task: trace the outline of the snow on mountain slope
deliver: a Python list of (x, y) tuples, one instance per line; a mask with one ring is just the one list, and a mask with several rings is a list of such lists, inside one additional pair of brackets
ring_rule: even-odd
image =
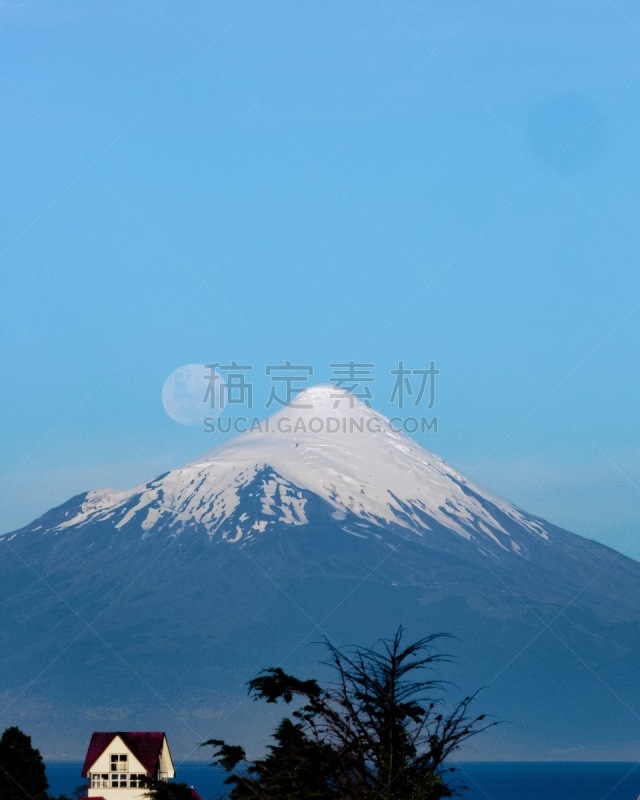
[[(487, 546), (520, 553), (522, 542), (513, 537), (514, 528), (526, 537), (548, 538), (543, 522), (520, 511), (515, 506), (477, 486), (447, 464), (392, 427), (389, 421), (347, 393), (332, 386), (316, 386), (301, 393), (292, 403), (264, 421), (260, 428), (243, 434), (193, 462), (129, 491), (106, 490), (89, 492), (77, 512), (54, 527), (57, 531), (91, 522), (111, 520), (118, 531), (134, 520), (147, 532), (160, 523), (169, 525), (176, 535), (190, 525), (204, 526), (210, 535), (218, 534), (228, 541), (239, 541), (262, 533), (275, 522), (293, 525), (307, 525), (309, 496), (313, 494), (329, 504), (336, 522), (352, 515), (366, 523), (397, 526), (418, 537), (441, 527)], [(252, 500), (247, 511), (247, 494)]]

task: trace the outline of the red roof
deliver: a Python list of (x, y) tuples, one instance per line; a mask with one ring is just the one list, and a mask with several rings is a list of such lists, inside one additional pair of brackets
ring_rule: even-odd
[(87, 777), (90, 769), (96, 761), (105, 751), (115, 737), (119, 736), (131, 752), (144, 767), (149, 777), (158, 771), (159, 760), (165, 738), (164, 732), (93, 732), (82, 770), (82, 776)]

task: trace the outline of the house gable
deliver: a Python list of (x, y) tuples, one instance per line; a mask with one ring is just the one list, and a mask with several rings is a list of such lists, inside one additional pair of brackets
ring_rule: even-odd
[(83, 777), (88, 777), (90, 772), (105, 773), (111, 771), (111, 755), (127, 755), (127, 771), (153, 776), (160, 772), (170, 778), (174, 777), (174, 769), (165, 734), (161, 732), (93, 732), (82, 770)]
[[(127, 772), (143, 774), (148, 776), (151, 774), (145, 765), (136, 756), (132, 749), (123, 739), (122, 735), (114, 734), (101, 753), (87, 769), (87, 773), (107, 773), (111, 771), (111, 756), (115, 754), (127, 756)], [(82, 776), (86, 776), (84, 770)]]

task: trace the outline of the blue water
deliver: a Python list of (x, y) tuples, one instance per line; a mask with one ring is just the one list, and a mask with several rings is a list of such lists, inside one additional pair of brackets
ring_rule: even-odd
[(535, 763), (492, 763), (459, 764), (457, 773), (470, 790), (462, 795), (470, 800), (636, 800), (640, 794), (640, 764), (633, 763), (571, 762)]
[[(576, 762), (532, 763), (488, 762), (458, 764), (456, 773), (458, 782), (466, 784), (470, 788), (461, 795), (468, 800), (637, 800), (640, 794), (640, 763), (604, 763), (598, 762), (580, 763)], [(223, 773), (204, 764), (191, 762), (177, 765), (177, 780), (193, 785), (204, 800), (213, 800), (224, 796)], [(57, 762), (46, 765), (51, 794), (71, 793), (81, 783), (79, 762)]]

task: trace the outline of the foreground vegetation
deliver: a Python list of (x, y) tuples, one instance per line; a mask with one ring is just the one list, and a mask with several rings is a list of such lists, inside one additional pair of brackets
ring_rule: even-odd
[(0, 799), (5, 800), (58, 800), (71, 800), (65, 795), (55, 798), (48, 794), (48, 785), (45, 766), (40, 753), (31, 743), (31, 738), (25, 734), (17, 727), (8, 727), (0, 739)]
[(215, 738), (203, 743), (214, 748), (213, 763), (227, 771), (231, 800), (297, 800), (304, 797), (308, 800), (439, 800), (452, 795), (451, 769), (445, 765), (449, 756), (470, 738), (496, 724), (470, 711), (476, 695), (467, 696), (451, 705), (446, 702), (445, 684), (435, 676), (434, 667), (449, 658), (436, 649), (442, 635), (433, 635), (405, 645), (401, 628), (392, 639), (381, 641), (376, 649), (339, 649), (327, 642), (332, 679), (322, 687), (315, 679), (301, 680), (276, 667), (268, 669), (248, 683), (251, 696), (269, 703), (296, 703), (296, 709), (279, 723), (272, 736), (273, 741), (265, 758), (251, 762), (243, 748)]

